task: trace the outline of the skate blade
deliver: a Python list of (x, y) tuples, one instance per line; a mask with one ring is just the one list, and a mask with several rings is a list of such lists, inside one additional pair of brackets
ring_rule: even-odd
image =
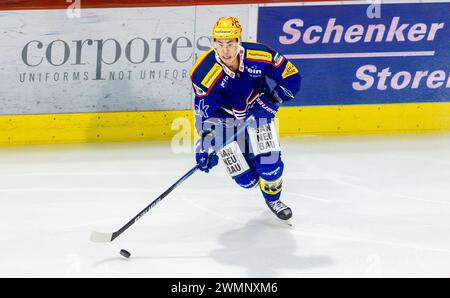
[(286, 220), (282, 220), (282, 222), (283, 222), (290, 227), (294, 227), (293, 226), (292, 216), (290, 219)]
[(287, 226), (291, 228), (293, 228), (294, 227), (292, 219), (292, 216), (290, 219), (284, 220), (277, 217), (276, 219), (275, 219), (278, 224), (278, 225), (283, 226)]

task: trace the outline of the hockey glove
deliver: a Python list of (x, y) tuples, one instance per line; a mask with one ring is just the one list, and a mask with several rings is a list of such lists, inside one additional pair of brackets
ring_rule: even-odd
[(195, 156), (197, 164), (200, 170), (207, 173), (214, 167), (218, 164), (218, 157), (213, 149), (214, 145), (214, 138), (212, 132), (207, 132), (202, 134), (200, 138), (196, 143), (196, 156)]
[(211, 168), (215, 167), (218, 163), (218, 157), (215, 153), (209, 154), (206, 152), (198, 152), (200, 153), (196, 153), (196, 160), (200, 170), (206, 173), (208, 173)]
[(263, 118), (270, 119), (274, 118), (275, 115), (279, 108), (279, 105), (274, 102), (269, 98), (271, 97), (266, 95), (259, 98), (257, 98), (257, 103), (252, 113), (257, 119)]

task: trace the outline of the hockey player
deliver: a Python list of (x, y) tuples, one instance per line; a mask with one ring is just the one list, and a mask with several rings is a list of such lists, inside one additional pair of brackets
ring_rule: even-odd
[[(280, 200), (282, 188), (283, 163), (277, 133), (273, 119), (280, 105), (291, 100), (300, 89), (301, 77), (296, 67), (278, 52), (260, 43), (241, 42), (242, 29), (238, 19), (231, 17), (220, 17), (212, 30), (213, 48), (201, 55), (191, 70), (190, 74), (195, 94), (196, 129), (200, 137), (196, 144), (196, 160), (200, 170), (207, 172), (218, 164), (218, 156), (213, 153), (217, 148), (227, 170), (237, 184), (244, 188), (259, 187), (267, 205), (280, 219), (287, 220), (292, 217), (292, 210)], [(249, 125), (242, 139), (238, 136), (230, 144), (219, 144), (227, 127), (235, 125), (236, 121), (231, 122), (229, 118), (242, 121), (254, 118), (253, 125)], [(276, 85), (271, 91), (265, 77), (275, 80)]]

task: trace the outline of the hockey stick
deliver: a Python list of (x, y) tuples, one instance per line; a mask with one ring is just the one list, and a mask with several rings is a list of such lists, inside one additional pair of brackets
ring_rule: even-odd
[(189, 177), (196, 171), (198, 170), (198, 165), (196, 165), (191, 169), (176, 182), (157, 198), (139, 213), (120, 229), (112, 233), (92, 232), (90, 240), (94, 242), (100, 242), (102, 243), (111, 242), (120, 235), (132, 225), (145, 215), (147, 212), (155, 206), (179, 185)]
[[(94, 242), (104, 243), (111, 242), (115, 239), (140, 219), (151, 209), (155, 206), (177, 187), (199, 169), (198, 164), (197, 164), (185, 174), (176, 182), (157, 198), (134, 217), (126, 224), (118, 230), (112, 233), (92, 232), (90, 240)], [(235, 136), (240, 134), (248, 126), (246, 125), (249, 121), (253, 121), (254, 117), (251, 117), (233, 136), (224, 143), (227, 144), (232, 141), (233, 141)], [(210, 154), (216, 154), (214, 152)]]

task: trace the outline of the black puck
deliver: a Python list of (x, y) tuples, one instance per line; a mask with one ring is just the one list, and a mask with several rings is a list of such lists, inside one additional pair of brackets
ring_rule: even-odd
[(121, 249), (120, 252), (121, 255), (126, 258), (129, 258), (131, 255), (127, 250)]

